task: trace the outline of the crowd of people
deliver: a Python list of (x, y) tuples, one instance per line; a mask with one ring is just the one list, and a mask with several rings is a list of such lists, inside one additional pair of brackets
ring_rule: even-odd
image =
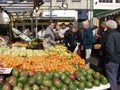
[[(90, 68), (90, 61), (91, 53), (95, 50), (94, 45), (98, 45), (96, 51), (98, 52), (94, 53), (101, 59), (98, 65), (98, 66), (107, 77), (109, 81), (111, 86), (111, 90), (117, 90), (117, 79), (119, 79), (120, 73), (120, 41), (119, 43), (120, 37), (120, 16), (117, 16), (115, 20), (111, 20), (103, 21), (99, 27), (96, 26), (90, 27), (89, 23), (87, 20), (82, 22), (82, 26), (80, 30), (77, 30), (76, 26), (72, 23), (69, 23), (69, 25), (67, 25), (64, 23), (63, 23), (60, 25), (55, 25), (55, 23), (54, 22), (50, 22), (46, 29), (44, 30), (39, 31), (38, 34), (39, 38), (43, 37), (46, 38), (47, 42), (48, 44), (49, 42), (49, 46), (53, 46), (57, 44), (61, 44), (65, 45), (68, 49), (70, 51), (74, 53), (77, 46), (77, 54), (83, 58), (84, 58), (86, 63), (86, 67)], [(36, 30), (35, 28), (34, 33), (30, 33), (29, 29), (25, 29), (27, 30), (24, 32), (27, 36), (34, 35), (32, 36), (36, 37)]]
[(80, 50), (80, 56), (85, 59), (86, 63), (86, 65), (89, 69), (90, 65), (90, 59), (92, 51), (94, 48), (94, 44), (98, 44), (99, 45), (97, 49), (99, 51), (97, 55), (100, 55), (101, 57), (101, 66), (100, 64), (99, 68), (103, 69), (104, 73), (107, 77), (109, 81), (111, 86), (111, 90), (117, 90), (117, 77), (119, 77), (119, 73), (120, 73), (119, 69), (120, 57), (120, 41), (119, 43), (120, 35), (120, 17), (116, 17), (116, 20), (113, 20), (103, 21), (100, 27), (102, 28), (94, 27), (95, 28), (90, 27), (89, 22), (87, 21), (83, 21), (82, 24), (82, 28), (81, 30), (77, 30), (77, 28), (72, 24), (68, 25), (70, 26), (68, 27), (67, 28), (64, 22), (61, 26), (61, 28), (58, 24), (54, 30), (55, 25), (54, 22), (51, 22), (47, 28), (45, 32), (45, 36), (43, 37), (47, 38), (48, 42), (52, 45), (59, 44), (57, 43), (61, 43), (64, 45), (72, 52), (74, 52), (74, 51), (78, 44), (79, 45), (78, 50)]

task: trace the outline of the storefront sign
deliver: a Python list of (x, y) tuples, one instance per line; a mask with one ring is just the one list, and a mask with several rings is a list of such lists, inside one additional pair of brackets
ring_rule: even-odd
[[(52, 17), (74, 17), (77, 21), (78, 16), (78, 12), (74, 10), (56, 10), (52, 11)], [(44, 11), (43, 13), (43, 17), (50, 17), (50, 11)]]

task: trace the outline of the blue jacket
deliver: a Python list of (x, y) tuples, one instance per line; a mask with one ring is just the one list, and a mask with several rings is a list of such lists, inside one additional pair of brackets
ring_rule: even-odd
[(88, 27), (88, 28), (84, 30), (83, 39), (83, 47), (86, 49), (92, 49), (93, 45), (93, 36), (92, 29)]

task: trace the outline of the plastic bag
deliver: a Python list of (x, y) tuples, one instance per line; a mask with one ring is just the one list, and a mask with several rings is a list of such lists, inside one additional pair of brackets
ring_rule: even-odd
[(77, 54), (79, 47), (80, 44), (78, 42), (77, 45), (74, 50), (73, 53)]

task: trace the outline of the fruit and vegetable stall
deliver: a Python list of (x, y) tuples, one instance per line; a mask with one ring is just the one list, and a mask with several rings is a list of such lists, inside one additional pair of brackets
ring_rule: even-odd
[(88, 68), (86, 68), (84, 59), (80, 58), (79, 56), (68, 51), (66, 47), (61, 45), (56, 45), (56, 46), (44, 49), (36, 50), (28, 48), (29, 45), (17, 43), (15, 43), (13, 48), (7, 47), (9, 46), (3, 46), (3, 44), (0, 48), (0, 65), (1, 69), (0, 70), (3, 68), (12, 68), (12, 72), (8, 75), (0, 75), (0, 90), (101, 90), (109, 88), (110, 86), (106, 77), (98, 72), (96, 72), (92, 69)]

